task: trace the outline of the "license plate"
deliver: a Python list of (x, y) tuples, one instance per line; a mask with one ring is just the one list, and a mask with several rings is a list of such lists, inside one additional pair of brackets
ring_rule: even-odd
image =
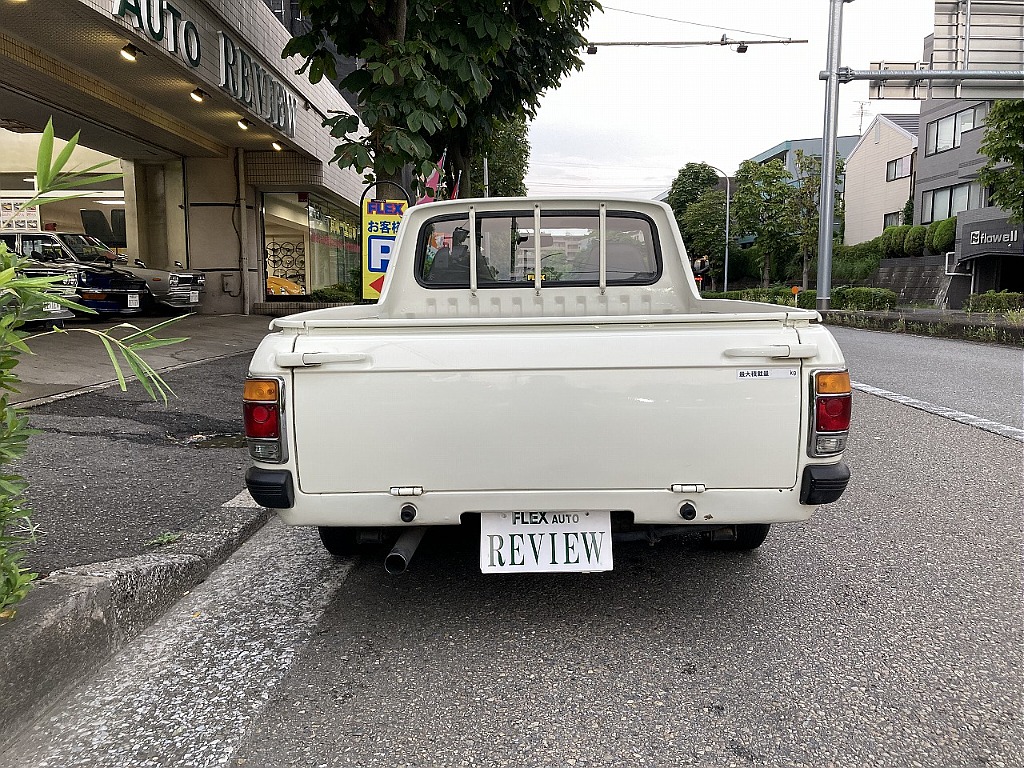
[(61, 304), (54, 302), (48, 302), (43, 305), (43, 312), (57, 312), (61, 311)]
[(483, 573), (538, 572), (587, 572), (613, 570), (610, 514), (607, 510), (570, 512), (520, 511), (481, 513), (480, 567)]
[(189, 302), (195, 304), (199, 304), (199, 291), (190, 291), (189, 296)]
[(138, 308), (140, 305), (140, 295), (135, 293), (128, 293), (128, 308)]

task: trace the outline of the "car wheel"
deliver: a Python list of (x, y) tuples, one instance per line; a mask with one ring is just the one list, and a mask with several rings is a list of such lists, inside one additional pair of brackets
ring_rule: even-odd
[(766, 540), (772, 524), (742, 524), (736, 526), (736, 539), (731, 541), (719, 541), (709, 543), (712, 548), (721, 551), (749, 551), (757, 548)]
[(356, 536), (357, 529), (353, 528), (319, 526), (318, 530), (321, 541), (325, 549), (332, 555), (336, 557), (349, 557), (356, 554), (358, 548)]

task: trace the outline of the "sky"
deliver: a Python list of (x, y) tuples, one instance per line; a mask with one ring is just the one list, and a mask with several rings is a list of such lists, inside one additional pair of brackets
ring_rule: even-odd
[[(711, 3), (675, 0), (602, 0), (605, 10), (594, 14), (585, 33), (589, 41), (717, 41), (725, 34), (731, 41), (778, 39), (809, 40), (806, 44), (752, 45), (742, 54), (727, 46), (647, 47), (599, 47), (596, 55), (583, 54), (585, 68), (566, 77), (559, 88), (544, 95), (538, 115), (530, 127), (531, 158), (526, 181), (530, 194), (576, 195), (603, 194), (652, 198), (667, 190), (679, 169), (689, 162), (707, 162), (732, 176), (741, 162), (788, 139), (818, 138), (823, 134), (825, 84), (817, 75), (826, 67), (829, 0), (720, 0)], [(854, 0), (844, 4), (840, 66), (869, 70), (871, 61), (910, 62), (920, 60), (924, 37), (933, 31), (934, 0)], [(840, 85), (839, 135), (859, 135), (878, 113), (919, 113), (918, 101), (868, 101), (868, 83), (861, 81)]]

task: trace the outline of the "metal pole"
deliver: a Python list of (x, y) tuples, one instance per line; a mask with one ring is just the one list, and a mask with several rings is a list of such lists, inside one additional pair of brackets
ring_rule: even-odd
[(724, 178), (726, 186), (725, 227), (725, 242), (724, 255), (723, 278), (723, 292), (728, 291), (728, 273), (729, 251), (730, 213), (730, 182), (729, 175), (722, 170), (714, 166), (704, 163), (709, 167), (721, 174)]
[(488, 158), (485, 154), (483, 161), (483, 195), (485, 198), (489, 197), (489, 181)]
[(818, 266), (816, 304), (819, 311), (828, 310), (830, 305), (836, 154), (836, 139), (838, 119), (838, 97), (839, 79), (838, 74), (841, 45), (843, 4), (853, 0), (830, 0), (829, 36), (825, 76), (827, 77), (824, 123), (822, 142), (822, 162), (819, 211)]
[(726, 212), (725, 233), (724, 267), (723, 271), (723, 292), (728, 292), (728, 275), (729, 253), (730, 219), (730, 184), (729, 177), (726, 173), (725, 177), (726, 185), (726, 204), (725, 208)]

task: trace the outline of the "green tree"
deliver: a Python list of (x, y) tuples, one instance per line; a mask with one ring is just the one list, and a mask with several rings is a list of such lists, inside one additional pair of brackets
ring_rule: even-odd
[(566, 73), (583, 68), (579, 52), (587, 44), (581, 30), (592, 12), (601, 7), (596, 0), (507, 0), (501, 3), (477, 0), (300, 0), (300, 7), (310, 26), (309, 31), (290, 40), (282, 56), (297, 54), (306, 59), (303, 69), (313, 83), (335, 74), (335, 52), (358, 59), (362, 65), (342, 80), (341, 86), (356, 94), (366, 135), (358, 135), (359, 119), (352, 115), (337, 115), (326, 120), (334, 137), (342, 140), (335, 150), (333, 162), (367, 173), (367, 179), (398, 181), (403, 166), (411, 163), (422, 178), (428, 176), (442, 148), (447, 148), (455, 172), (463, 171), (463, 194), (468, 194), (470, 159), (498, 120), (535, 116), (543, 91), (557, 86)]
[[(797, 172), (792, 202), (794, 219), (796, 227), (795, 231), (801, 263), (801, 283), (803, 291), (808, 289), (810, 265), (817, 256), (820, 214), (819, 216), (822, 160), (820, 156), (807, 154), (800, 150), (796, 150), (796, 166)], [(844, 170), (843, 159), (837, 157), (835, 172), (834, 201), (834, 220), (842, 225), (845, 215), (844, 202), (840, 191)]]
[[(687, 232), (691, 233), (686, 244), (687, 254), (690, 259), (707, 258), (711, 267), (711, 275), (716, 281), (724, 275), (724, 254), (726, 241), (725, 192), (716, 188), (707, 188), (698, 198), (687, 206), (684, 216), (684, 222)], [(735, 224), (730, 222), (732, 229)]]
[(521, 116), (509, 121), (496, 121), (489, 137), (480, 146), (473, 160), (470, 182), (470, 196), (482, 197), (484, 192), (483, 177), (483, 158), (487, 157), (488, 165), (489, 195), (493, 197), (525, 196), (527, 192), (525, 178), (529, 165), (530, 147), (527, 136), (528, 131), (526, 118)]
[(702, 162), (698, 163), (690, 162), (680, 169), (670, 188), (667, 199), (667, 203), (672, 209), (686, 246), (690, 245), (685, 224), (685, 214), (688, 206), (693, 203), (708, 189), (717, 186), (719, 175), (712, 167)]
[[(34, 338), (52, 333), (84, 333), (99, 339), (108, 354), (122, 391), (127, 389), (127, 382), (122, 363), (129, 368), (149, 395), (166, 403), (170, 389), (139, 353), (145, 350), (180, 342), (181, 338), (158, 338), (153, 333), (180, 318), (173, 318), (146, 330), (124, 323), (106, 332), (86, 328), (48, 331), (32, 335), (23, 330), (25, 323), (38, 318), (44, 303), (56, 302), (80, 311), (92, 312), (48, 289), (64, 277), (28, 278), (21, 272), (23, 258), (12, 252), (0, 240), (0, 414), (0, 466), (10, 465), (24, 456), (31, 433), (26, 415), (9, 401), (7, 393), (17, 391), (19, 381), (15, 370), (21, 354), (30, 353), (29, 342)], [(12, 606), (26, 596), (36, 575), (22, 566), (24, 547), (35, 539), (35, 531), (25, 499), (26, 483), (22, 477), (4, 470), (0, 475), (0, 620), (15, 615)], [(63, 171), (78, 141), (77, 132), (57, 156), (53, 157), (54, 134), (51, 120), (43, 131), (38, 152), (35, 195), (17, 210), (81, 195), (50, 196), (55, 192), (115, 178), (122, 174), (94, 174), (101, 165), (76, 172)], [(0, 218), (0, 230), (8, 222)]]
[(755, 238), (753, 246), (754, 255), (761, 272), (762, 287), (767, 287), (771, 283), (774, 262), (786, 257), (797, 249), (797, 240), (793, 233), (798, 228), (793, 213), (795, 188), (791, 185), (792, 177), (779, 159), (762, 165), (747, 159), (741, 163), (736, 175), (736, 186), (731, 207), (735, 213), (738, 230)]
[(913, 225), (914, 211), (914, 198), (912, 192), (902, 209), (901, 222), (904, 225)]
[(989, 158), (979, 173), (978, 178), (980, 183), (990, 187), (992, 200), (1011, 214), (1011, 221), (1024, 223), (1024, 100), (998, 100), (993, 103), (986, 120), (986, 130), (979, 150)]

